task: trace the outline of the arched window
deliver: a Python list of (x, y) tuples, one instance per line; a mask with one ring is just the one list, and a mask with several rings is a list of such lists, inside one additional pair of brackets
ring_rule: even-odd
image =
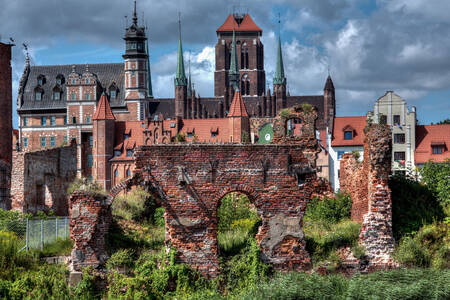
[(245, 63), (244, 58), (245, 60), (245, 54), (244, 49), (241, 49), (241, 67), (239, 68), (244, 69), (245, 67)]
[(249, 57), (248, 50), (246, 47), (245, 52), (245, 69), (249, 69)]
[(131, 176), (131, 172), (129, 168), (126, 170), (126, 177), (130, 177)]
[(241, 83), (241, 91), (242, 95), (250, 95), (250, 82), (247, 74), (245, 74), (242, 76)]

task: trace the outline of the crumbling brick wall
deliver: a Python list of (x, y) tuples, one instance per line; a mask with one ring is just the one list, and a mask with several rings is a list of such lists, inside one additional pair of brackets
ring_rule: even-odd
[(341, 161), (341, 172), (340, 174), (341, 190), (349, 192), (353, 201), (352, 208), (352, 219), (356, 221), (362, 222), (362, 226), (359, 238), (360, 242), (366, 249), (366, 254), (369, 259), (368, 269), (389, 268), (397, 265), (390, 256), (394, 249), (394, 240), (392, 232), (392, 207), (391, 192), (388, 185), (388, 180), (391, 170), (391, 153), (392, 142), (391, 133), (389, 127), (377, 124), (373, 124), (366, 131), (366, 136), (364, 144), (364, 161), (360, 164), (351, 154), (344, 155)]
[(19, 152), (15, 151), (13, 154), (13, 162), (11, 186), (11, 208), (17, 210), (27, 213), (34, 213), (41, 210), (44, 211), (52, 210), (58, 215), (62, 215), (66, 216), (68, 213), (68, 204), (67, 189), (76, 176), (76, 148), (73, 146), (68, 146), (33, 152)]
[(86, 266), (92, 266), (95, 268), (102, 268), (108, 257), (105, 250), (106, 238), (112, 219), (110, 204), (105, 195), (98, 195), (82, 191), (75, 191), (70, 197), (69, 203), (70, 203), (69, 213), (70, 219), (70, 238), (74, 241), (74, 245), (71, 256), (71, 271), (79, 271)]
[(246, 194), (255, 206), (263, 222), (256, 236), (261, 248), (263, 261), (271, 264), (278, 270), (303, 270), (310, 267), (310, 258), (305, 248), (302, 220), (306, 206), (313, 194), (328, 189), (321, 187), (326, 184), (317, 178), (315, 171), (315, 160), (311, 160), (307, 157), (316, 150), (317, 140), (308, 145), (163, 145), (143, 147), (135, 153), (136, 161), (136, 171), (141, 174), (154, 194), (158, 194), (165, 209), (166, 231), (166, 242), (177, 249), (179, 261), (192, 265), (208, 276), (216, 276), (219, 272), (217, 236), (218, 217), (217, 213), (222, 197), (231, 192), (236, 191)]

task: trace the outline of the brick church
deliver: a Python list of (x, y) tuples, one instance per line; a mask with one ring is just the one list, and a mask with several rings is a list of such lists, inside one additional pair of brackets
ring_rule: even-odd
[[(153, 98), (149, 60), (148, 43), (144, 26), (139, 24), (135, 4), (132, 24), (125, 29), (123, 63), (72, 65), (31, 66), (28, 57), (20, 83), (17, 103), (19, 119), (19, 146), (22, 151), (41, 150), (76, 142), (77, 152), (77, 176), (95, 179), (108, 190), (122, 179), (131, 176), (134, 159), (133, 152), (137, 146), (181, 141), (190, 142), (235, 143), (247, 142), (264, 144), (270, 142), (273, 136), (272, 119), (284, 108), (308, 102), (317, 108), (319, 117), (315, 125), (321, 137), (326, 137), (326, 129), (332, 130), (335, 113), (335, 93), (332, 79), (327, 77), (323, 95), (307, 96), (290, 96), (287, 90), (287, 80), (284, 71), (281, 41), (279, 36), (275, 72), (272, 91), (266, 88), (266, 77), (264, 67), (264, 47), (261, 41), (262, 31), (254, 22), (249, 14), (230, 14), (225, 21), (216, 31), (218, 40), (215, 49), (214, 97), (206, 98), (199, 96), (192, 87), (190, 73), (186, 77), (180, 29), (177, 66), (174, 79), (175, 98)], [(289, 127), (293, 135), (301, 129), (301, 124), (293, 120)], [(328, 158), (324, 157), (322, 166), (326, 167)]]

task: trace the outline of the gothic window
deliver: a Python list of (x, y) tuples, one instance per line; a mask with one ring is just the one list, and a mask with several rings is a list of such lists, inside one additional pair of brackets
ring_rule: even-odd
[(247, 78), (246, 85), (245, 94), (248, 95), (250, 95), (250, 82)]
[(244, 69), (245, 67), (245, 63), (244, 61), (245, 53), (243, 48), (241, 51), (241, 69)]
[(73, 124), (77, 124), (77, 121), (75, 116), (72, 117), (72, 122)]
[(56, 137), (52, 136), (51, 138), (50, 136), (50, 145), (51, 147), (55, 147), (56, 145)]
[(118, 169), (115, 169), (114, 173), (114, 177), (117, 178), (118, 178), (119, 174)]
[(241, 91), (242, 95), (250, 95), (250, 82), (247, 74), (245, 74), (242, 76), (241, 83)]
[(248, 50), (246, 47), (245, 52), (245, 68), (248, 69), (249, 69), (249, 57)]
[(129, 168), (126, 170), (126, 176), (129, 177), (131, 176), (131, 172)]
[(41, 147), (46, 147), (46, 137), (41, 137)]

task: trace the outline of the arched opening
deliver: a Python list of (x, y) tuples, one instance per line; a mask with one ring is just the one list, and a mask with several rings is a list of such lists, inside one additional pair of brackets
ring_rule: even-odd
[(289, 137), (298, 137), (302, 135), (302, 120), (298, 118), (291, 118), (286, 121), (286, 136)]
[(218, 231), (217, 236), (218, 240), (219, 252), (222, 257), (229, 257), (238, 254), (244, 250), (255, 237), (262, 222), (255, 206), (248, 195), (243, 193), (234, 191), (226, 194), (220, 199), (220, 205), (217, 212), (218, 220)]
[(118, 259), (114, 256), (121, 257), (125, 255), (131, 256), (132, 261), (136, 261), (143, 255), (160, 251), (165, 248), (165, 234), (166, 230), (165, 223), (165, 210), (161, 204), (162, 202), (157, 195), (151, 193), (147, 187), (142, 185), (127, 186), (126, 182), (122, 182), (124, 188), (112, 199), (111, 209), (113, 220), (108, 235), (107, 243), (111, 266), (120, 270), (126, 269), (127, 265), (120, 265), (120, 260), (118, 265), (114, 265)]

